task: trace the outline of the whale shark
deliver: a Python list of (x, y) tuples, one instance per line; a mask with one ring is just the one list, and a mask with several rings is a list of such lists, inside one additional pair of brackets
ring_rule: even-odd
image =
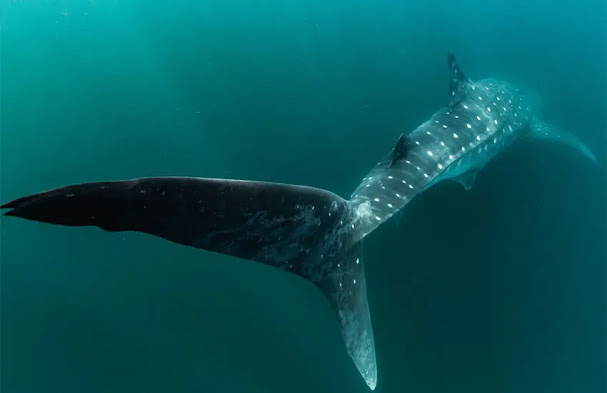
[(181, 177), (150, 177), (125, 180), (99, 181), (70, 185), (21, 197), (0, 206), (8, 210), (3, 214), (40, 222), (68, 226), (95, 226), (109, 232), (136, 231), (160, 237), (175, 243), (270, 265), (308, 280), (324, 294), (336, 315), (347, 352), (371, 391), (376, 388), (378, 376), (375, 348), (361, 246), (365, 237), (401, 210), (416, 196), (441, 181), (453, 180), (470, 190), (478, 173), (498, 154), (519, 140), (542, 139), (567, 144), (596, 164), (596, 157), (575, 135), (539, 119), (525, 92), (506, 82), (489, 78), (474, 81), (462, 72), (453, 54), (448, 54), (449, 95), (444, 106), (410, 133), (400, 135), (390, 151), (373, 167), (347, 199), (326, 190), (300, 185), (232, 179)]

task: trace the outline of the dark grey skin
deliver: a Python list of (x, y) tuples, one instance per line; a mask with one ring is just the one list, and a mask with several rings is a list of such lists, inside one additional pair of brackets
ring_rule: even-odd
[(360, 243), (353, 239), (353, 211), (347, 200), (327, 191), (303, 186), (249, 181), (177, 177), (145, 178), (125, 181), (88, 183), (68, 186), (20, 198), (0, 206), (9, 210), (5, 215), (54, 224), (72, 226), (97, 226), (107, 231), (136, 231), (158, 236), (173, 242), (267, 264), (298, 275), (311, 281), (325, 294), (337, 314), (346, 347), (367, 382), (373, 385), (376, 375), (374, 346), (366, 295), (365, 279), (360, 254)]
[(54, 224), (72, 226), (96, 226), (108, 231), (136, 231), (158, 236), (173, 242), (267, 264), (298, 275), (310, 281), (324, 293), (337, 315), (347, 351), (370, 388), (375, 389), (377, 382), (377, 369), (373, 333), (367, 300), (364, 267), (361, 256), (362, 239), (405, 206), (416, 196), (439, 181), (453, 179), (470, 189), (476, 173), (501, 151), (517, 140), (532, 137), (559, 141), (573, 147), (593, 161), (595, 156), (575, 136), (538, 120), (523, 95), (509, 84), (491, 79), (472, 82), (458, 67), (454, 56), (450, 55), (448, 61), (450, 72), (450, 101), (409, 135), (401, 135), (394, 147), (370, 172), (347, 200), (328, 191), (302, 186), (262, 182), (203, 178), (169, 177), (77, 184), (23, 197), (0, 206), (8, 210), (5, 215)]

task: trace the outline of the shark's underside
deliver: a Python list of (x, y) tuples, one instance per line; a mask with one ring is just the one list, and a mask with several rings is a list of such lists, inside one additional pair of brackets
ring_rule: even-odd
[(575, 136), (539, 121), (521, 92), (506, 83), (490, 79), (473, 82), (458, 68), (454, 55), (449, 55), (450, 101), (409, 135), (401, 135), (394, 147), (370, 172), (347, 200), (327, 191), (309, 187), (274, 183), (222, 179), (170, 177), (87, 183), (68, 186), (19, 198), (0, 206), (8, 210), (4, 215), (66, 226), (97, 226), (108, 231), (138, 231), (161, 237), (173, 242), (267, 264), (298, 275), (312, 282), (325, 294), (337, 315), (347, 351), (370, 388), (374, 389), (377, 383), (377, 370), (373, 335), (367, 299), (361, 244), (363, 238), (401, 209), (418, 194), (441, 180), (454, 179), (469, 189), (477, 172), (498, 153), (518, 139), (536, 137), (560, 141), (572, 146), (594, 161), (594, 156)]

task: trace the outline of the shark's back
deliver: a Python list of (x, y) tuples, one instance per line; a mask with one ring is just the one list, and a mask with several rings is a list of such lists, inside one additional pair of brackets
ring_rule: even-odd
[(458, 68), (454, 55), (448, 57), (450, 73), (450, 102), (408, 135), (401, 135), (391, 152), (373, 168), (347, 200), (325, 190), (285, 184), (225, 179), (162, 177), (76, 184), (22, 197), (1, 205), (0, 209), (9, 209), (5, 215), (54, 224), (72, 226), (96, 226), (108, 231), (136, 231), (158, 236), (173, 242), (259, 262), (295, 274), (308, 280), (323, 292), (336, 314), (347, 351), (370, 388), (374, 389), (378, 383), (373, 332), (367, 299), (361, 239), (401, 209), (418, 194), (439, 181), (452, 178), (469, 187), (476, 171), (529, 128), (531, 135), (563, 142), (574, 147), (594, 161), (594, 155), (573, 135), (532, 118), (530, 109), (518, 91), (504, 83), (490, 79), (473, 82)]
[(512, 143), (529, 122), (530, 110), (523, 97), (517, 90), (506, 83), (491, 79), (485, 79), (474, 82), (465, 77), (454, 61), (450, 65), (453, 81), (451, 85), (451, 101), (407, 136), (402, 136), (393, 150), (373, 168), (351, 195), (351, 200), (358, 214), (360, 236), (363, 237), (395, 214), (417, 195), (439, 181), (450, 178), (457, 179), (474, 174), (505, 147)]

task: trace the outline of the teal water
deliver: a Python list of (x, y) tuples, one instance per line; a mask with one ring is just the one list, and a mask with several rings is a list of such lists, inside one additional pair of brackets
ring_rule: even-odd
[[(533, 90), (542, 98), (542, 117), (576, 134), (594, 150), (602, 167), (598, 170), (568, 148), (536, 141), (514, 146), (485, 167), (471, 192), (451, 183), (442, 183), (411, 202), (399, 223), (389, 221), (365, 241), (365, 261), (379, 367), (378, 392), (607, 392), (606, 168), (607, 136), (607, 4), (603, 1), (457, 1), (197, 1), (152, 2), (134, 1), (0, 0), (1, 46), (1, 200), (77, 182), (169, 175), (242, 178), (312, 185), (347, 197), (370, 167), (390, 149), (400, 133), (412, 130), (448, 100), (447, 52), (454, 51), (470, 78), (499, 77)], [(321, 294), (305, 281), (265, 266), (184, 247), (140, 234), (103, 232), (95, 228), (64, 228), (8, 218), (1, 218), (1, 392), (365, 392), (369, 391), (343, 348), (335, 317)]]

